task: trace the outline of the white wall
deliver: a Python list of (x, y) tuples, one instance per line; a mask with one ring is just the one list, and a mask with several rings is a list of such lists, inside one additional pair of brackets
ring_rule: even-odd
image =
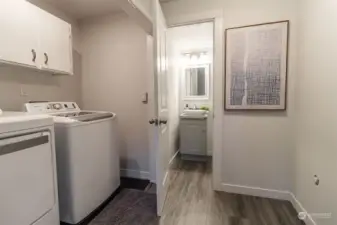
[[(203, 23), (192, 25), (175, 27), (169, 28), (167, 33), (168, 53), (170, 61), (169, 66), (169, 77), (173, 77), (176, 78), (176, 84), (171, 84), (170, 91), (175, 86), (180, 88), (175, 92), (178, 94), (177, 99), (180, 115), (183, 111), (187, 103), (191, 108), (195, 105), (198, 107), (206, 106), (210, 108), (211, 115), (213, 111), (213, 100), (212, 96), (213, 90), (213, 84), (212, 79), (213, 75), (212, 64), (210, 65), (209, 84), (209, 99), (186, 99), (183, 93), (186, 93), (186, 89), (184, 83), (185, 76), (184, 72), (183, 57), (183, 53), (202, 51), (207, 52), (210, 56), (212, 62), (213, 53), (213, 23)], [(212, 155), (212, 129), (213, 119), (210, 115), (208, 119), (208, 135), (207, 142), (208, 154)]]
[[(0, 66), (0, 109), (11, 111), (21, 111), (23, 107), (23, 104), (29, 101), (73, 101), (78, 102), (81, 106), (81, 56), (75, 51), (73, 52), (74, 72), (74, 76), (54, 76), (49, 73), (38, 72), (30, 69), (10, 66)], [(25, 92), (26, 96), (21, 96), (21, 89)]]
[(146, 33), (129, 19), (126, 14), (120, 14), (104, 16), (82, 21), (81, 26), (81, 31), (82, 43), (81, 43), (83, 62), (82, 66), (83, 80), (82, 88), (83, 92), (83, 104), (85, 109), (105, 110), (117, 113), (120, 135), (121, 167), (131, 173), (143, 176), (149, 176), (149, 150), (147, 126), (148, 126), (147, 110), (147, 106), (141, 102), (141, 97), (147, 90), (147, 80)]
[[(337, 23), (337, 2), (333, 0), (318, 1), (312, 0), (300, 0), (300, 6), (301, 10), (300, 17), (299, 54), (298, 61), (299, 69), (297, 87), (296, 109), (297, 129), (296, 180), (296, 185), (295, 192), (297, 197), (309, 213), (332, 213), (332, 219), (316, 219), (317, 224), (322, 225), (333, 225), (337, 224), (337, 181), (336, 177), (337, 165), (337, 103), (333, 102), (337, 94), (337, 79), (336, 75), (337, 67), (336, 59), (337, 55), (337, 46), (334, 44), (337, 39), (337, 33), (335, 28)], [(320, 186), (314, 186), (313, 177), (315, 174), (319, 176), (320, 180)]]
[[(31, 69), (0, 65), (0, 108), (7, 110), (21, 111), (23, 104), (31, 100), (67, 101), (75, 101), (81, 103), (81, 58), (79, 46), (77, 31), (78, 29), (76, 22), (72, 20), (60, 11), (50, 5), (45, 3), (40, 0), (32, 0), (30, 1), (47, 11), (55, 15), (64, 20), (72, 22), (73, 34), (75, 37), (73, 43), (74, 50), (73, 54), (74, 70), (74, 76), (54, 76), (48, 73), (37, 72)], [(21, 89), (25, 92), (26, 96), (21, 96)]]
[(297, 44), (297, 8), (293, 0), (258, 0), (254, 1), (246, 0), (211, 0), (207, 1), (199, 0), (181, 0), (162, 4), (164, 13), (170, 24), (175, 23), (183, 23), (184, 19), (191, 15), (202, 15), (208, 12), (223, 11), (224, 28), (283, 20), (290, 20), (291, 25), (290, 34), (288, 88), (288, 108), (286, 112), (238, 112), (232, 113), (224, 112), (223, 117), (223, 135), (222, 182), (226, 184), (230, 184), (268, 189), (285, 190), (293, 190), (293, 184), (294, 133), (292, 127), (292, 123), (294, 115), (294, 88), (296, 76)]

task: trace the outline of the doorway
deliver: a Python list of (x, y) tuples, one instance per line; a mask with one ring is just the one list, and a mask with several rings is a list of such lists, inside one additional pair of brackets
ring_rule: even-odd
[[(204, 158), (206, 156), (212, 157), (213, 115), (213, 66), (214, 44), (214, 23), (211, 21), (172, 27), (167, 30), (167, 50), (169, 62), (168, 72), (169, 79), (174, 81), (169, 83), (169, 90), (174, 90), (173, 97), (177, 103), (179, 119), (179, 138), (180, 142), (179, 149), (182, 156), (187, 159), (196, 160)], [(201, 115), (205, 112), (205, 116)]]
[[(184, 168), (183, 164), (187, 159), (186, 166), (194, 162), (207, 164), (207, 174), (212, 184), (212, 175), (208, 174), (212, 169), (213, 142), (214, 116), (214, 62), (215, 18), (207, 21), (200, 21), (168, 28), (163, 25), (163, 16), (157, 20), (161, 24), (157, 24), (153, 39), (149, 38), (148, 44), (149, 49), (153, 48), (154, 55), (152, 64), (156, 72), (151, 74), (148, 85), (155, 84), (149, 95), (152, 102), (149, 107), (154, 109), (149, 114), (149, 121), (157, 126), (151, 126), (149, 134), (151, 146), (150, 167), (150, 173), (151, 181), (157, 184), (158, 215), (162, 215), (166, 198), (170, 188), (172, 179), (177, 163)], [(165, 116), (163, 112), (163, 100), (165, 100)], [(187, 113), (194, 114), (182, 117)], [(168, 122), (164, 124), (160, 122), (164, 120)], [(202, 115), (197, 115), (193, 113), (202, 113)], [(165, 133), (165, 140), (161, 139)]]

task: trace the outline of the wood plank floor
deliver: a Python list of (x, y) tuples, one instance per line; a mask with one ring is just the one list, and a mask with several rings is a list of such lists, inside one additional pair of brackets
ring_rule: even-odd
[(201, 162), (183, 161), (179, 157), (171, 168), (170, 179), (170, 184), (166, 202), (164, 209), (164, 213), (160, 221), (160, 225), (304, 225), (304, 223), (297, 218), (297, 214), (290, 202), (263, 198), (218, 192), (212, 191), (211, 180), (211, 162)]

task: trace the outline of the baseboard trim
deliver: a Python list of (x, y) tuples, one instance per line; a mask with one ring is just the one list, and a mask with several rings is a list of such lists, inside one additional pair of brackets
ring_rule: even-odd
[(317, 225), (316, 222), (315, 222), (310, 214), (309, 215), (306, 209), (305, 209), (301, 203), (296, 197), (293, 193), (290, 193), (290, 198), (289, 200), (298, 213), (302, 213), (301, 212), (306, 214), (307, 216), (304, 221), (306, 224), (307, 225)]
[(150, 173), (146, 171), (142, 171), (127, 169), (120, 169), (120, 176), (123, 177), (134, 178), (138, 179), (149, 180), (150, 178)]
[(226, 191), (224, 192), (239, 194), (248, 195), (260, 197), (276, 199), (283, 200), (289, 200), (289, 194), (291, 194), (287, 191), (283, 191), (270, 189), (266, 189), (255, 187), (246, 186), (223, 183), (222, 186), (222, 191)]
[(281, 200), (286, 200), (290, 202), (298, 213), (305, 213), (307, 216), (304, 221), (307, 225), (317, 225), (311, 216), (292, 192), (288, 191), (275, 190), (271, 189), (266, 189), (255, 187), (246, 186), (229, 184), (225, 183), (222, 183), (221, 187), (221, 191), (238, 194), (248, 195), (260, 197), (276, 199)]

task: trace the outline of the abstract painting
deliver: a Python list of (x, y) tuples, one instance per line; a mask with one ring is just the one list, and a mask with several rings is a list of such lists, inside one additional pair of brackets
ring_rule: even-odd
[(269, 23), (232, 28), (226, 29), (226, 48), (225, 101), (225, 110), (286, 110), (287, 69), (288, 53), (289, 20), (277, 22)]

